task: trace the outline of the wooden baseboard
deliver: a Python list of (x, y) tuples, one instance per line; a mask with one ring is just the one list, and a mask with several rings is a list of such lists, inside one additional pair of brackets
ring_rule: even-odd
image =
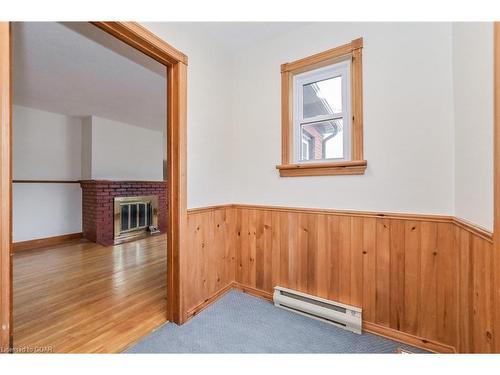
[(69, 242), (81, 239), (83, 237), (83, 233), (79, 232), (80, 233), (74, 233), (45, 238), (18, 242), (13, 243), (12, 248), (14, 252), (28, 250), (37, 249), (51, 246), (60, 245)]
[(233, 289), (233, 283), (230, 283), (215, 293), (210, 297), (206, 299), (201, 303), (194, 307), (188, 310), (186, 314), (186, 318), (184, 321), (184, 323), (208, 307), (232, 289)]
[(448, 354), (452, 353), (456, 353), (455, 347), (429, 340), (390, 328), (378, 325), (374, 323), (363, 321), (363, 330), (367, 332), (393, 340), (397, 341), (422, 349), (435, 353), (444, 353)]
[(252, 287), (246, 286), (240, 283), (236, 282), (235, 281), (232, 285), (234, 289), (236, 289), (248, 294), (271, 301), (272, 301), (273, 297), (273, 294), (268, 292), (257, 289)]

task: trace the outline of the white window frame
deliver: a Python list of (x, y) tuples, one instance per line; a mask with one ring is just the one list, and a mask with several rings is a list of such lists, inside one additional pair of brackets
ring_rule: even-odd
[[(351, 60), (349, 59), (317, 69), (298, 74), (293, 77), (293, 135), (294, 139), (293, 144), (293, 158), (295, 163), (311, 163), (326, 162), (347, 161), (351, 161), (351, 122), (352, 118), (351, 113)], [(301, 125), (334, 120), (343, 119), (343, 158), (327, 158), (312, 160), (301, 160), (301, 144), (302, 140), (301, 133)], [(303, 117), (303, 86), (309, 84), (337, 77), (342, 77), (342, 112), (338, 113), (317, 116), (305, 119)]]
[[(306, 155), (307, 153), (307, 158), (309, 158), (309, 144), (310, 143), (306, 142), (313, 139), (307, 139), (305, 142), (304, 137), (301, 133), (300, 137), (301, 137), (299, 152), (301, 157), (302, 155), (302, 148), (304, 144), (307, 146), (306, 151), (307, 149)], [(310, 136), (306, 135), (304, 136), (310, 138), (311, 138)]]

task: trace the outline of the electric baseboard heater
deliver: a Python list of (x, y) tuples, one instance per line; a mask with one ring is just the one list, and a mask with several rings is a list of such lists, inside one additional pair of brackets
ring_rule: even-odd
[(358, 334), (362, 334), (362, 309), (337, 302), (325, 299), (282, 287), (276, 286), (274, 289), (273, 300), (275, 306), (328, 323)]

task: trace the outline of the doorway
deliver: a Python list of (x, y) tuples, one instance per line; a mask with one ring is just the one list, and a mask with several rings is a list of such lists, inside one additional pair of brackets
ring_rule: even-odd
[[(166, 229), (168, 240), (165, 250), (167, 254), (166, 280), (167, 290), (166, 318), (176, 323), (182, 323), (184, 314), (181, 308), (180, 256), (183, 245), (182, 239), (187, 223), (186, 200), (186, 91), (187, 57), (137, 24), (116, 22), (104, 23), (97, 22), (93, 25), (118, 39), (117, 43), (123, 42), (159, 62), (165, 66), (167, 78), (167, 94), (166, 135), (167, 155), (166, 160), (168, 195), (168, 213)], [(1, 23), (0, 28), (0, 78), (2, 90), (0, 94), (1, 108), (1, 127), (0, 140), (2, 145), (1, 160), (1, 168), (2, 182), (0, 187), (1, 207), (1, 261), (0, 266), (1, 280), (0, 308), (2, 328), (0, 336), (0, 346), (4, 352), (13, 346), (12, 239), (12, 98), (11, 94), (12, 26), (8, 23)]]

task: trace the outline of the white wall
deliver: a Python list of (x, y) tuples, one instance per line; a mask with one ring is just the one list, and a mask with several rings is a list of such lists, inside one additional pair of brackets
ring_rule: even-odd
[(14, 184), (13, 193), (13, 242), (16, 242), (49, 237), (72, 233), (78, 233), (82, 231), (81, 206), (81, 189), (79, 184)]
[(455, 137), (455, 215), (491, 230), (493, 229), (493, 25), (489, 23), (453, 23), (453, 50)]
[[(81, 173), (80, 161), (81, 149), (81, 121), (76, 118), (14, 105), (13, 112), (13, 179), (45, 179), (79, 180)], [(13, 184), (13, 238), (14, 242), (53, 236), (81, 231), (81, 190), (79, 184)]]
[(231, 173), (232, 159), (236, 156), (231, 154), (231, 132), (235, 121), (230, 115), (231, 111), (230, 104), (232, 93), (232, 71), (231, 56), (228, 52), (201, 33), (196, 33), (189, 23), (144, 23), (146, 27), (175, 47), (188, 55), (189, 60), (188, 73), (188, 208), (229, 203), (233, 202), (231, 184), (232, 178)]
[(78, 180), (81, 176), (81, 120), (77, 118), (15, 105), (13, 109), (13, 179), (68, 179)]
[(88, 180), (92, 179), (92, 116), (87, 116), (82, 118), (81, 129), (81, 180)]
[[(188, 23), (147, 23), (146, 27), (188, 55), (188, 208), (233, 202), (242, 203), (434, 214), (456, 215), (488, 229), (492, 229), (492, 126), (491, 55), (492, 37), (491, 24), (411, 23), (325, 23), (307, 24), (297, 29), (236, 52), (226, 50)], [(280, 178), (274, 166), (280, 163), (280, 65), (339, 45), (359, 37), (364, 37), (363, 63), (364, 77), (365, 155), (369, 166), (365, 175), (292, 178)], [(475, 81), (470, 75), (473, 69), (480, 73)], [(474, 134), (470, 134), (470, 126), (476, 128)]]
[[(156, 131), (93, 116), (82, 119), (15, 105), (13, 113), (13, 179), (68, 180), (95, 179), (146, 180), (163, 180), (163, 132)], [(82, 228), (81, 199), (81, 189), (79, 184), (15, 183), (13, 187), (13, 238), (15, 242), (81, 232)], [(127, 155), (123, 156), (123, 150), (127, 150)]]
[[(233, 112), (232, 123), (233, 201), (239, 203), (435, 214), (454, 214), (454, 182), (453, 93), (451, 59), (451, 23), (320, 23), (306, 26), (242, 51), (236, 56), (234, 80), (232, 84)], [(366, 174), (359, 176), (341, 176), (280, 178), (275, 166), (280, 163), (281, 142), (280, 113), (280, 64), (304, 57), (348, 42), (359, 37), (364, 37), (363, 62), (364, 106), (364, 153), (369, 165)]]
[[(82, 153), (83, 171), (93, 179), (128, 180), (163, 180), (164, 138), (163, 132), (93, 116), (83, 120), (82, 135), (84, 142)], [(90, 161), (91, 167), (87, 166)]]

